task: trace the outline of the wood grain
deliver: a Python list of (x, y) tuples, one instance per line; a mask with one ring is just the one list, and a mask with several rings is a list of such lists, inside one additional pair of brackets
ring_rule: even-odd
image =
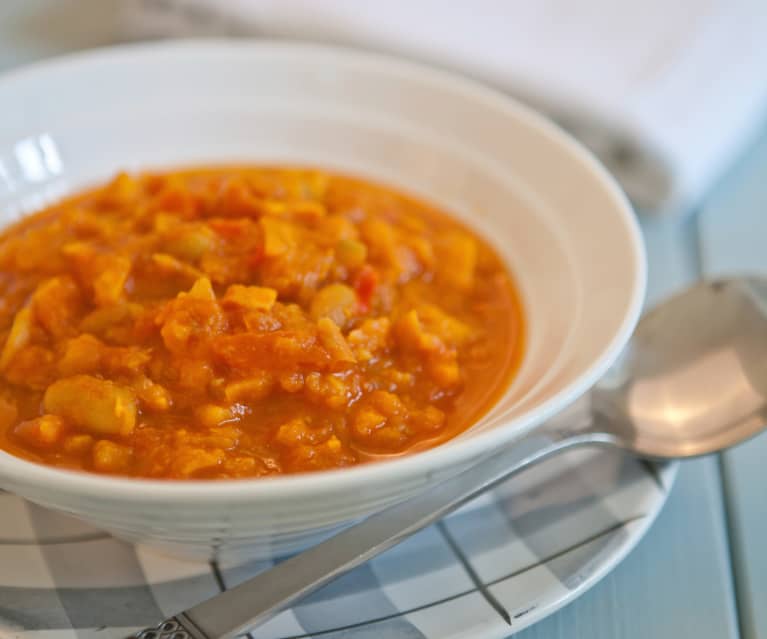
[[(767, 448), (767, 433), (724, 454), (722, 466), (742, 639), (767, 639), (767, 500), (765, 496)], [(713, 276), (728, 273), (753, 272), (767, 275), (767, 155), (767, 131), (747, 156), (742, 159), (707, 203), (700, 215), (700, 252), (704, 274)]]
[[(617, 569), (574, 603), (514, 637), (522, 639), (675, 639), (682, 637), (701, 639), (733, 639), (739, 636), (720, 480), (719, 464), (715, 457), (683, 463), (667, 505), (645, 538)], [(643, 219), (642, 223), (649, 260), (648, 305), (652, 305), (698, 277), (698, 250), (695, 220), (657, 220)]]

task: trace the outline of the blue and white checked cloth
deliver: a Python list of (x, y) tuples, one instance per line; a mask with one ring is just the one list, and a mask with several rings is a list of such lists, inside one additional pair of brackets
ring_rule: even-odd
[[(541, 618), (586, 589), (635, 544), (664, 503), (676, 465), (649, 465), (613, 451), (582, 451), (555, 458), (527, 472), (311, 596), (249, 634), (250, 639), (290, 639), (321, 637), (327, 639), (505, 637)], [(271, 566), (263, 561), (236, 566), (175, 560), (123, 542), (69, 517), (26, 502), (12, 494), (0, 493), (0, 639), (118, 639), (157, 622)]]

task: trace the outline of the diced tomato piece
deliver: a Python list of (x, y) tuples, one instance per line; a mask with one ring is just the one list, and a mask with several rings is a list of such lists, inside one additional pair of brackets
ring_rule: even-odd
[(355, 278), (354, 285), (354, 289), (356, 293), (361, 310), (366, 313), (369, 309), (372, 298), (378, 283), (378, 274), (370, 264), (365, 264)]
[(252, 223), (249, 219), (239, 218), (232, 218), (230, 219), (217, 217), (219, 218), (211, 218), (208, 223), (210, 227), (221, 236), (227, 239), (236, 239), (247, 233), (251, 230)]

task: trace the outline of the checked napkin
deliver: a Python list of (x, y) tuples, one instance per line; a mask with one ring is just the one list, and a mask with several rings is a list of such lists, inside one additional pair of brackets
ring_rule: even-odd
[[(332, 639), (440, 638), (483, 635), (505, 637), (538, 619), (582, 591), (629, 550), (660, 509), (674, 477), (675, 464), (649, 465), (614, 451), (575, 451), (539, 465), (302, 601), (249, 634), (250, 639), (293, 639), (313, 637)], [(216, 562), (189, 562), (166, 557), (144, 547), (127, 544), (68, 516), (32, 504), (8, 493), (0, 493), (0, 639), (119, 639), (136, 630), (149, 626), (269, 567), (271, 562), (259, 561), (232, 566)]]

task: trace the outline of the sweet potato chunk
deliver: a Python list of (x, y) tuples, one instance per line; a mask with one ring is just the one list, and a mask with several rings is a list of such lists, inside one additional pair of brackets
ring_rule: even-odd
[(356, 362), (355, 356), (336, 323), (327, 317), (323, 317), (318, 320), (317, 326), (320, 342), (327, 351), (333, 360), (342, 364), (352, 364)]
[(28, 389), (40, 390), (46, 388), (55, 377), (54, 354), (50, 349), (36, 344), (29, 344), (18, 351), (5, 370), (5, 377), (9, 382)]
[(202, 278), (196, 281), (189, 293), (181, 293), (173, 300), (168, 303), (158, 317), (157, 321), (161, 326), (161, 334), (166, 348), (173, 353), (185, 353), (207, 339), (222, 332), (226, 329), (227, 322), (215, 297), (210, 281), (206, 278)]
[(330, 370), (333, 366), (333, 361), (327, 350), (319, 344), (316, 335), (307, 332), (283, 330), (262, 334), (246, 333), (219, 336), (212, 341), (212, 349), (221, 361), (236, 371), (246, 372), (260, 368), (267, 361), (273, 368), (280, 371), (305, 368), (312, 370)]
[(261, 220), (261, 224), (264, 240), (264, 255), (267, 257), (275, 257), (285, 253), (292, 249), (296, 244), (297, 240), (295, 227), (287, 221), (271, 217), (266, 217)]
[(14, 434), (27, 443), (36, 448), (52, 448), (59, 442), (63, 435), (65, 430), (65, 425), (63, 420), (59, 417), (55, 415), (45, 415), (19, 423), (13, 430)]
[(32, 298), (32, 307), (36, 319), (45, 330), (55, 338), (61, 338), (75, 333), (79, 312), (82, 306), (82, 299), (78, 286), (70, 276), (61, 276), (48, 279), (39, 285)]
[(63, 351), (58, 361), (58, 372), (65, 376), (71, 376), (80, 373), (91, 373), (99, 371), (106, 346), (94, 336), (84, 333), (77, 337), (67, 340), (63, 345)]
[(385, 317), (371, 319), (365, 319), (360, 327), (350, 332), (348, 336), (347, 341), (357, 361), (368, 361), (388, 347), (390, 331), (391, 331), (391, 321)]
[(227, 384), (224, 390), (225, 398), (232, 402), (240, 400), (254, 402), (267, 396), (274, 386), (275, 382), (274, 376), (270, 373), (265, 371), (254, 371), (248, 378), (234, 381)]
[(439, 257), (445, 264), (449, 264), (451, 268), (446, 268), (441, 271), (442, 276), (452, 284), (462, 289), (468, 289), (473, 285), (477, 259), (477, 245), (475, 239), (463, 231), (455, 231), (444, 236), (439, 246)]
[(232, 285), (227, 290), (221, 301), (223, 306), (237, 307), (255, 311), (269, 311), (273, 306), (277, 298), (277, 291), (270, 288), (254, 286)]

